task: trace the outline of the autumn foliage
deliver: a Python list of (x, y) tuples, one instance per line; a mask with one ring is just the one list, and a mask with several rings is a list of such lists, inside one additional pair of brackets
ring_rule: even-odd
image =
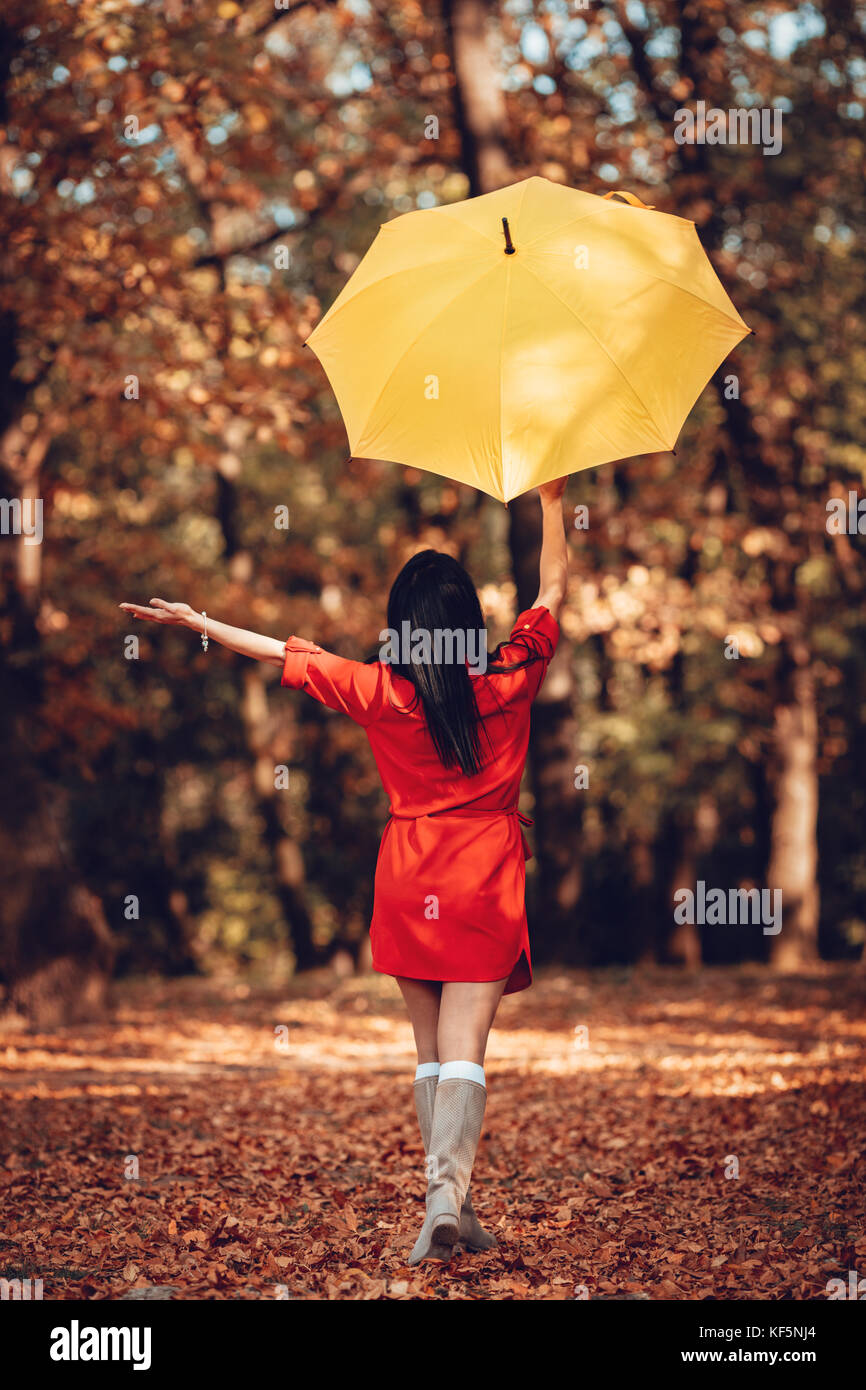
[(113, 1025), (7, 1039), (4, 1107), (11, 1146), (3, 1172), (5, 1220), (0, 1270), (43, 1279), (44, 1298), (178, 1298), (812, 1300), (828, 1298), (827, 1282), (866, 1265), (861, 1177), (866, 1069), (863, 980), (826, 968), (771, 983), (755, 967), (716, 971), (711, 980), (660, 972), (548, 973), (528, 992), (505, 999), (487, 1058), (489, 1102), (473, 1180), (474, 1203), (499, 1249), (410, 1269), (405, 1262), (423, 1218), (424, 1168), (411, 1091), (414, 1057), (410, 1030), (394, 983), (376, 977), (335, 986), (321, 975), (290, 991), (184, 986), (124, 988)]

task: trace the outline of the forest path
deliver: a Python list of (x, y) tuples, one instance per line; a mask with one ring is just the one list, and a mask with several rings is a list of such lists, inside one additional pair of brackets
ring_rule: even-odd
[(476, 1298), (825, 1299), (827, 1280), (866, 1269), (866, 1191), (862, 1164), (866, 1126), (866, 973), (820, 964), (798, 976), (776, 976), (755, 965), (689, 973), (658, 970), (544, 971), (530, 990), (504, 1001), (487, 1056), (489, 1101), (473, 1185), (476, 1208), (501, 1242), (497, 1250), (411, 1270), (404, 1263), (423, 1215), (423, 1161), (412, 1102), (413, 1041), (394, 982), (375, 976), (340, 981), (320, 973), (278, 990), (194, 980), (121, 983), (112, 1021), (38, 1034), (9, 1029), (0, 1034), (4, 1208), (0, 1276), (42, 1278), (45, 1298), (197, 1298)]

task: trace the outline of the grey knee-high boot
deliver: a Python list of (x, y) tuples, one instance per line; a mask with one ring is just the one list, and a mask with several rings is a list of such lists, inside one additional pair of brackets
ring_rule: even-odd
[[(468, 1250), (477, 1251), (495, 1248), (498, 1243), (495, 1237), (482, 1227), (474, 1210), (471, 1199), (471, 1189), (467, 1188), (460, 1214), (458, 1242)], [(429, 1155), (435, 1098), (438, 1081), (437, 1077), (431, 1076), (415, 1081), (414, 1086), (415, 1104), (425, 1155)]]
[(486, 1088), (476, 1082), (463, 1079), (450, 1079), (437, 1084), (433, 1113), (428, 1161), (429, 1178), (426, 1199), (426, 1215), (423, 1227), (409, 1258), (409, 1264), (414, 1265), (427, 1258), (448, 1261), (459, 1236), (460, 1213), (470, 1182), (472, 1168), (480, 1136), (486, 1102)]

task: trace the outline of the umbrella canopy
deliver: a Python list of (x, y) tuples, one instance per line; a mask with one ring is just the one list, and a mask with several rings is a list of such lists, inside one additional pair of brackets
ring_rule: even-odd
[(622, 457), (672, 449), (689, 410), (719, 364), (748, 332), (703, 251), (693, 222), (647, 208), (630, 193), (622, 203), (532, 177), (501, 190), (451, 205), (408, 213), (385, 224), (339, 296), (307, 340), (329, 376), (345, 421), (352, 455), (398, 462), (468, 483), (505, 502), (541, 483)]

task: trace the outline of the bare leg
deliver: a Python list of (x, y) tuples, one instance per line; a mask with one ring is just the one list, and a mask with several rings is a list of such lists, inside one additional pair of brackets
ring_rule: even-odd
[(441, 989), (441, 1001), (438, 1011), (438, 1060), (442, 1063), (461, 1060), (483, 1065), (489, 1032), (507, 981), (503, 979), (495, 982), (443, 982)]
[(419, 1063), (434, 1063), (439, 1061), (437, 1046), (437, 1035), (442, 985), (438, 982), (396, 977), (408, 1010), (413, 1029)]

